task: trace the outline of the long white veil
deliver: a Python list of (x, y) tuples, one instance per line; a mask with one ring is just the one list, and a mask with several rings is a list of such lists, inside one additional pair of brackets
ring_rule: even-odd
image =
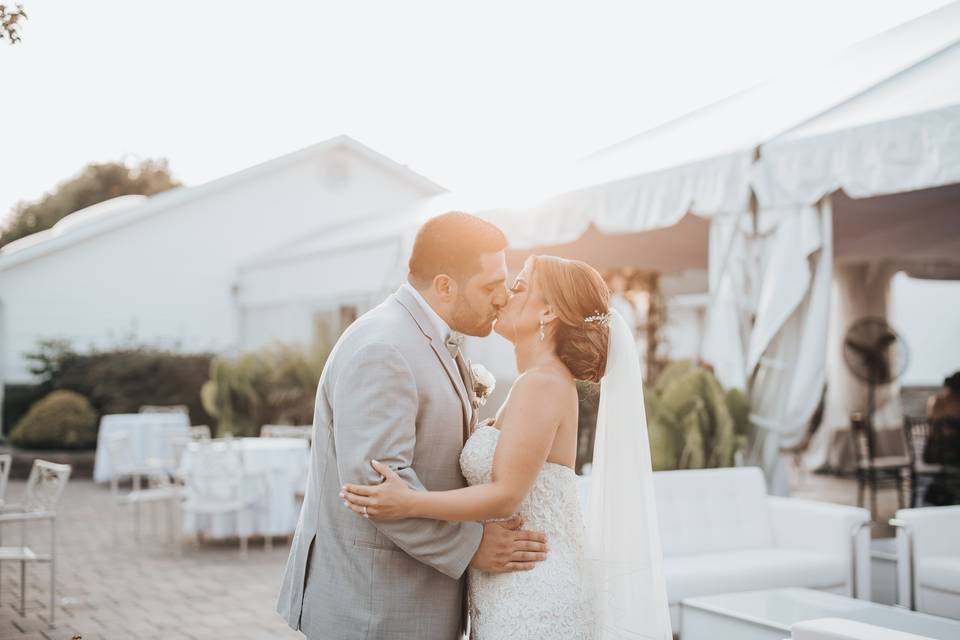
[(655, 504), (652, 469), (639, 360), (633, 335), (623, 317), (615, 310), (610, 310), (607, 365), (601, 386), (587, 513), (586, 561), (597, 599), (598, 613), (597, 640), (645, 639), (671, 640), (672, 634), (665, 583), (662, 568), (662, 555)]

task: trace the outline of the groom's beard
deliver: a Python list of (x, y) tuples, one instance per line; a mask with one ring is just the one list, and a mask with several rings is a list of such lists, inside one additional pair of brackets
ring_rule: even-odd
[(490, 315), (483, 314), (478, 311), (464, 298), (460, 297), (455, 304), (452, 313), (452, 329), (469, 336), (484, 337), (489, 335), (493, 326), (493, 322), (496, 318), (496, 312), (495, 308)]

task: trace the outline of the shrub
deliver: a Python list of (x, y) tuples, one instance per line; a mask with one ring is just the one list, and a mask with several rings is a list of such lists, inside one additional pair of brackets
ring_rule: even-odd
[(734, 423), (734, 429), (737, 436), (741, 436), (745, 439), (748, 435), (750, 430), (750, 424), (749, 420), (750, 408), (749, 401), (744, 392), (738, 389), (727, 389), (725, 396), (726, 404)]
[(201, 398), (201, 387), (207, 378), (213, 356), (209, 354), (184, 354), (146, 347), (132, 347), (86, 353), (78, 353), (65, 343), (57, 341), (40, 342), (37, 351), (27, 356), (31, 363), (31, 370), (40, 380), (40, 388), (45, 392), (64, 389), (75, 391), (88, 398), (99, 414), (136, 413), (142, 405), (187, 405), (193, 424), (211, 424), (211, 417), (204, 409)]
[(36, 449), (92, 449), (96, 444), (98, 425), (98, 415), (87, 399), (75, 392), (62, 390), (53, 392), (34, 404), (24, 417), (19, 421), (11, 433), (10, 440), (15, 446)]
[(312, 424), (316, 388), (329, 351), (323, 345), (307, 351), (298, 346), (285, 345), (277, 343), (261, 350), (243, 354), (233, 358), (217, 357), (210, 366), (210, 379), (203, 387), (201, 395), (207, 411), (218, 418), (218, 432), (229, 432), (237, 436), (256, 436), (263, 424)]
[(29, 384), (6, 384), (3, 389), (2, 421), (4, 433), (9, 434), (12, 429), (29, 410), (32, 405), (45, 396), (47, 392), (41, 385)]
[[(688, 361), (677, 361), (667, 366), (658, 376), (655, 384), (644, 387), (644, 402), (654, 470), (719, 467), (733, 466), (735, 453), (745, 446), (749, 427), (749, 401), (743, 392), (735, 389), (724, 391), (711, 372)], [(579, 411), (577, 469), (591, 461), (599, 401), (599, 385), (578, 382)]]
[(647, 414), (654, 470), (730, 467), (734, 465), (734, 454), (745, 445), (749, 411), (747, 398), (739, 391), (724, 391), (714, 375), (706, 369), (687, 362), (678, 362), (667, 367), (654, 386), (647, 404)]

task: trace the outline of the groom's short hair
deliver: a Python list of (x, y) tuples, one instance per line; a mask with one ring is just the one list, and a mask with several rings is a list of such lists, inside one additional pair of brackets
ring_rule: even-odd
[(480, 270), (480, 254), (502, 251), (507, 247), (506, 237), (498, 227), (473, 215), (455, 211), (442, 214), (427, 221), (417, 233), (409, 263), (409, 278), (412, 284), (420, 288), (427, 286), (437, 275), (445, 274), (459, 281), (468, 278)]

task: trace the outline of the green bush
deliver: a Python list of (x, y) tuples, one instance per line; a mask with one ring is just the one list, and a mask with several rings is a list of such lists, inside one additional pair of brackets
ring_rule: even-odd
[(750, 428), (749, 416), (750, 412), (749, 400), (744, 392), (738, 389), (727, 389), (725, 396), (725, 401), (734, 423), (734, 430), (737, 436), (742, 438), (744, 443), (749, 432)]
[(258, 351), (243, 354), (234, 358), (218, 357), (211, 364), (209, 381), (203, 385), (202, 396), (206, 410), (217, 418), (219, 433), (229, 432), (237, 436), (256, 436), (263, 424), (312, 424), (316, 388), (329, 351), (323, 345), (307, 351), (298, 346), (275, 344)]
[(29, 410), (32, 405), (45, 396), (47, 392), (41, 385), (31, 384), (8, 384), (4, 386), (3, 393), (2, 421), (4, 433), (9, 434), (13, 427)]
[(17, 424), (11, 433), (10, 440), (15, 446), (33, 449), (87, 449), (94, 448), (96, 444), (98, 425), (98, 415), (88, 400), (79, 394), (71, 391), (55, 391), (33, 405), (27, 413)]
[[(663, 470), (733, 466), (735, 453), (745, 446), (749, 423), (749, 403), (743, 392), (735, 389), (724, 391), (712, 373), (687, 361), (677, 361), (667, 366), (658, 376), (655, 384), (644, 388), (644, 402), (654, 470)], [(578, 382), (579, 410), (577, 470), (591, 460), (599, 401), (599, 385)]]
[(676, 362), (667, 367), (658, 379), (647, 399), (647, 415), (654, 470), (728, 467), (734, 465), (734, 454), (745, 445), (748, 427), (749, 405), (743, 393), (735, 390), (724, 391), (712, 372), (688, 362)]
[(31, 371), (40, 379), (40, 389), (46, 393), (64, 389), (74, 391), (88, 398), (96, 411), (101, 414), (136, 413), (142, 405), (187, 405), (192, 424), (211, 424), (211, 416), (205, 411), (201, 398), (201, 387), (208, 377), (212, 354), (185, 354), (144, 347), (133, 347), (79, 354), (66, 343), (58, 341), (40, 342), (38, 349), (27, 356), (31, 363)]

